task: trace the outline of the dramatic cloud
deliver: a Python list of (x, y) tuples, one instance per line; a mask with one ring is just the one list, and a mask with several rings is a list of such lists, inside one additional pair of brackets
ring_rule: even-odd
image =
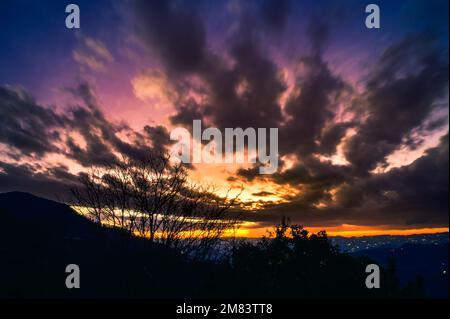
[[(433, 224), (438, 225), (448, 223), (448, 214), (449, 208), (448, 204), (449, 182), (448, 176), (449, 164), (449, 142), (447, 133), (436, 148), (429, 149), (426, 154), (407, 166), (393, 169), (384, 174), (377, 174), (367, 179), (356, 179), (353, 183), (343, 186), (336, 194), (338, 207), (351, 209), (358, 207), (359, 217), (380, 222), (384, 220), (401, 224), (415, 225), (426, 224)], [(355, 214), (354, 218), (359, 218)]]
[(155, 126), (153, 127), (148, 125), (144, 127), (145, 134), (146, 133), (147, 134), (152, 142), (152, 144), (153, 148), (159, 151), (163, 151), (165, 149), (174, 142), (170, 140), (170, 134), (165, 126)]
[[(199, 18), (198, 9), (188, 9), (184, 3), (136, 1), (136, 8), (140, 33), (150, 49), (159, 52), (162, 60), (172, 78), (175, 73), (178, 81), (182, 76), (193, 75), (199, 77), (202, 94), (206, 94), (206, 101), (199, 102), (194, 100), (186, 93), (187, 99), (177, 101), (176, 107), (179, 112), (171, 118), (174, 124), (189, 124), (194, 119), (206, 118), (217, 127), (276, 127), (282, 119), (279, 98), (286, 88), (281, 76), (281, 71), (273, 61), (265, 55), (255, 26), (246, 24), (245, 19), (241, 23), (240, 28), (233, 33), (229, 40), (228, 57), (232, 59), (232, 66), (224, 56), (220, 56), (209, 50), (206, 44), (205, 27), (203, 21)], [(282, 24), (286, 13), (280, 12), (272, 16), (265, 17), (275, 24)], [(260, 11), (266, 14), (272, 4), (266, 2)], [(192, 84), (184, 88), (198, 93), (198, 89)]]
[[(296, 187), (300, 192), (287, 203), (279, 204), (267, 204), (265, 209), (252, 216), (255, 220), (273, 222), (285, 215), (300, 223), (319, 224), (324, 220), (335, 225), (345, 224), (373, 225), (380, 224), (419, 226), (430, 225), (445, 225), (448, 221), (448, 135), (442, 139), (441, 144), (409, 165), (394, 169), (382, 174), (370, 173), (378, 165), (386, 165), (386, 157), (404, 145), (413, 149), (424, 142), (423, 138), (435, 130), (442, 130), (448, 123), (448, 115), (441, 110), (449, 105), (442, 100), (448, 97), (448, 59), (434, 40), (421, 35), (408, 37), (386, 49), (374, 66), (362, 93), (356, 93), (348, 83), (332, 73), (323, 57), (323, 47), (327, 41), (328, 28), (319, 21), (312, 19), (308, 31), (312, 52), (300, 58), (302, 73), (297, 77), (296, 86), (288, 98), (284, 109), (287, 119), (280, 127), (280, 139), (281, 155), (295, 155), (298, 160), (290, 167), (264, 179)], [(251, 182), (261, 178), (256, 167), (238, 170), (237, 176)], [(334, 163), (321, 157), (334, 155), (342, 142), (343, 159), (351, 165)], [(337, 122), (336, 118), (342, 107), (353, 116), (348, 122)], [(350, 129), (354, 132), (349, 139), (343, 140)], [(431, 120), (433, 114), (442, 114)]]
[(65, 127), (68, 121), (65, 117), (57, 114), (52, 110), (44, 107), (36, 103), (32, 97), (23, 89), (6, 86), (0, 86), (0, 116), (1, 120), (0, 131), (0, 142), (12, 147), (14, 151), (27, 156), (43, 156), (45, 153), (58, 151), (53, 142), (60, 141), (60, 135), (57, 129)]
[[(82, 82), (77, 87), (64, 89), (75, 98), (79, 100), (82, 104), (72, 106), (65, 115), (58, 114), (50, 109), (36, 103), (30, 95), (21, 89), (6, 87), (0, 87), (0, 113), (2, 120), (2, 125), (0, 131), (0, 140), (7, 148), (10, 158), (15, 159), (19, 163), (0, 162), (0, 180), (4, 190), (23, 190), (51, 197), (59, 193), (67, 195), (70, 186), (76, 183), (77, 177), (69, 172), (68, 168), (59, 164), (49, 164), (44, 166), (38, 163), (24, 164), (20, 162), (24, 156), (33, 157), (39, 162), (44, 155), (61, 155), (85, 167), (109, 165), (118, 160), (118, 156), (124, 155), (134, 159), (143, 159), (154, 149), (162, 150), (170, 144), (169, 134), (165, 127), (160, 126), (152, 127), (147, 125), (141, 133), (133, 130), (125, 124), (119, 124), (109, 121), (102, 112), (92, 88), (88, 83)], [(120, 135), (125, 135), (129, 141), (124, 140)]]
[[(397, 225), (401, 227), (448, 226), (448, 28), (447, 1), (435, 1), (425, 4), (412, 1), (405, 5), (390, 4), (399, 10), (383, 13), (383, 27), (379, 30), (367, 30), (363, 23), (363, 9), (360, 14), (347, 4), (264, 0), (258, 1), (192, 1), (177, 0), (159, 1), (133, 0), (120, 5), (123, 15), (106, 23), (105, 29), (92, 29), (91, 36), (78, 34), (75, 42), (64, 51), (69, 58), (60, 63), (75, 60), (76, 79), (90, 79), (64, 90), (54, 106), (40, 105), (22, 88), (0, 85), (0, 150), (0, 184), (3, 190), (35, 190), (49, 196), (59, 188), (76, 182), (76, 170), (112, 163), (123, 155), (139, 160), (154, 149), (159, 150), (170, 148), (169, 129), (173, 126), (191, 127), (193, 119), (202, 119), (202, 127), (233, 128), (279, 128), (279, 170), (273, 175), (259, 175), (259, 165), (219, 167), (196, 165), (192, 175), (223, 182), (221, 186), (242, 185), (248, 188), (241, 202), (247, 219), (270, 224), (287, 215), (294, 222), (312, 225)], [(61, 80), (53, 73), (59, 68), (52, 52), (46, 52), (48, 75), (40, 69), (31, 82), (27, 65), (13, 71), (6, 62), (0, 66), (12, 78), (1, 83), (20, 83), (46, 102)], [(11, 60), (12, 55), (0, 49), (0, 63)], [(110, 27), (114, 27), (114, 40), (105, 35)], [(333, 19), (337, 12), (346, 12), (345, 18)], [(71, 83), (66, 72), (60, 83)], [(139, 124), (126, 122), (129, 117), (139, 119)], [(69, 97), (69, 105), (58, 105)]]
[[(83, 137), (86, 147), (82, 148), (76, 144), (74, 140), (69, 136), (67, 143), (69, 150), (66, 155), (77, 160), (83, 165), (87, 167), (95, 165), (106, 165), (115, 162), (120, 154), (136, 160), (145, 158), (152, 149), (152, 147), (161, 149), (170, 144), (169, 135), (166, 129), (160, 126), (153, 127), (146, 125), (142, 133), (131, 129), (126, 123), (115, 123), (108, 120), (105, 116), (100, 107), (92, 88), (89, 84), (84, 82), (75, 88), (66, 89), (76, 98), (79, 98), (83, 104), (74, 108), (71, 113), (71, 119), (70, 124), (74, 132), (78, 132)], [(129, 141), (124, 140), (120, 135), (125, 135)]]
[(210, 98), (206, 113), (215, 125), (220, 128), (231, 127), (255, 127), (277, 127), (282, 119), (279, 98), (286, 88), (281, 78), (279, 69), (273, 62), (262, 54), (260, 46), (252, 34), (243, 33), (235, 38), (229, 53), (234, 60), (234, 67), (230, 69), (226, 68), (220, 69), (215, 68), (204, 74), (205, 82), (209, 84)]
[(319, 20), (313, 19), (310, 24), (308, 33), (312, 48), (312, 54), (300, 58), (300, 64), (302, 71), (297, 77), (296, 86), (288, 100), (285, 109), (288, 119), (281, 128), (281, 154), (295, 153), (301, 157), (308, 157), (322, 149), (325, 153), (332, 154), (350, 124), (336, 124), (331, 122), (334, 118), (339, 105), (340, 99), (349, 89), (343, 80), (332, 74), (321, 53), (328, 34), (328, 27)]
[(58, 199), (63, 201), (69, 199), (70, 188), (78, 185), (78, 177), (70, 173), (67, 167), (63, 166), (58, 166), (45, 168), (38, 165), (25, 164), (15, 165), (10, 164), (0, 161), (0, 192), (9, 191), (23, 191), (32, 193), (39, 196)]
[(367, 89), (361, 102), (362, 122), (358, 129), (358, 133), (345, 145), (345, 156), (357, 169), (363, 172), (374, 169), (378, 163), (384, 164), (386, 156), (394, 151), (406, 140), (410, 140), (413, 129), (419, 127), (430, 115), (437, 108), (443, 108), (440, 99), (445, 98), (448, 93), (448, 56), (426, 35), (409, 37), (397, 44), (386, 49), (372, 72), (367, 84)]
[(445, 135), (438, 147), (430, 149), (426, 154), (408, 166), (394, 169), (384, 174), (375, 175), (370, 178), (355, 179), (350, 183), (343, 184), (334, 195), (335, 203), (324, 208), (310, 206), (309, 201), (314, 198), (315, 193), (308, 193), (284, 204), (269, 204), (263, 209), (248, 215), (251, 220), (269, 224), (279, 221), (282, 216), (286, 216), (296, 223), (317, 226), (321, 226), (326, 219), (328, 225), (339, 225), (343, 224), (360, 225), (388, 225), (395, 227), (429, 227), (446, 225), (449, 221), (448, 210), (448, 193), (449, 189), (448, 176), (449, 159), (448, 146), (448, 135)]

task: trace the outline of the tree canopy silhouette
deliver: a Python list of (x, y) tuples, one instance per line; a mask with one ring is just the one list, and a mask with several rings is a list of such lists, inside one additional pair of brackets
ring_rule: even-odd
[(311, 234), (301, 226), (289, 224), (288, 219), (284, 219), (268, 236), (264, 237), (255, 244), (245, 241), (235, 247), (231, 256), (233, 271), (236, 282), (240, 283), (240, 292), (243, 296), (276, 297), (306, 298), (382, 296), (387, 292), (383, 289), (368, 290), (365, 284), (365, 267), (372, 262), (366, 258), (355, 258), (339, 251), (338, 247), (331, 244), (325, 231), (321, 231), (316, 234)]

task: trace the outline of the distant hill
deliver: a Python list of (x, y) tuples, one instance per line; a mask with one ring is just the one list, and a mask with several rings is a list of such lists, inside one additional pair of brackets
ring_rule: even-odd
[[(0, 193), (0, 217), (3, 222), (2, 225), (12, 231), (21, 230), (22, 227), (30, 226), (34, 229), (27, 231), (44, 233), (47, 236), (62, 236), (87, 239), (99, 234), (100, 227), (84, 217), (80, 215), (67, 205), (38, 197), (28, 193), (18, 192)], [(19, 228), (11, 229), (11, 224)]]
[[(184, 269), (188, 269), (181, 258), (173, 251), (154, 245), (149, 247), (147, 242), (135, 237), (131, 237), (119, 230), (100, 227), (72, 210), (69, 206), (21, 192), (0, 193), (0, 298), (12, 298), (123, 297), (182, 296), (182, 291), (171, 289), (177, 283), (188, 286), (189, 280), (183, 280)], [(80, 266), (82, 289), (70, 290), (65, 287), (65, 267), (72, 263)]]
[(449, 243), (449, 232), (443, 232), (441, 233), (420, 234), (404, 235), (379, 235), (373, 236), (351, 237), (334, 236), (330, 237), (333, 244), (338, 245), (341, 251), (352, 253), (362, 250), (381, 248), (389, 249), (392, 248), (397, 248), (403, 245), (409, 244), (439, 245)]
[[(233, 256), (218, 263), (207, 261), (191, 261), (174, 250), (128, 234), (122, 230), (102, 227), (75, 212), (69, 206), (26, 193), (11, 192), (0, 194), (0, 298), (190, 298), (274, 296), (278, 297), (345, 296), (392, 296), (387, 289), (380, 292), (368, 291), (364, 284), (366, 265), (376, 259), (381, 264), (385, 263), (386, 250), (361, 251), (359, 255), (352, 256), (335, 252), (327, 240), (308, 237), (294, 250), (285, 240), (254, 244), (243, 243)], [(434, 247), (421, 249), (404, 247), (404, 253), (398, 254), (398, 269), (405, 270), (399, 275), (410, 274), (407, 265), (422, 266), (425, 273), (429, 270), (431, 277), (425, 277), (433, 285), (441, 281), (434, 281), (435, 269), (428, 267), (427, 262), (433, 265), (444, 255), (443, 250), (433, 251)], [(68, 264), (77, 264), (81, 271), (81, 289), (70, 290), (65, 287), (65, 269)], [(438, 286), (428, 286), (436, 292), (431, 296), (442, 296), (442, 291)]]
[(358, 257), (367, 257), (374, 260), (381, 265), (386, 267), (391, 260), (395, 262), (396, 274), (399, 280), (399, 285), (404, 285), (409, 282), (423, 279), (424, 288), (424, 292), (427, 297), (438, 298), (448, 298), (448, 285), (449, 235), (448, 231), (443, 233), (406, 235), (387, 235), (355, 237), (341, 237), (339, 236), (331, 237), (331, 241), (338, 246), (341, 251), (349, 253), (353, 256)]

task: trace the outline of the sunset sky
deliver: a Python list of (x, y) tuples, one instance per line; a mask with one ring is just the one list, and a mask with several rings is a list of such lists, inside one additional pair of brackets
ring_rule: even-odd
[[(201, 119), (203, 127), (232, 128), (279, 128), (279, 170), (272, 175), (260, 175), (255, 164), (195, 164), (189, 171), (193, 181), (217, 185), (217, 195), (224, 195), (230, 187), (235, 193), (244, 188), (239, 200), (246, 222), (241, 236), (259, 236), (284, 216), (313, 230), (326, 229), (332, 234), (357, 235), (396, 234), (447, 231), (449, 222), (448, 192), (449, 174), (448, 132), (449, 128), (448, 1), (358, 1), (213, 0), (207, 1), (41, 1), (1, 0), (0, 6), (0, 192), (19, 190), (54, 199), (66, 198), (69, 188), (77, 182), (77, 175), (93, 166), (100, 166), (123, 154), (132, 157), (147, 151), (149, 147), (170, 148), (169, 132), (176, 127), (190, 128), (193, 119)], [(366, 29), (365, 5), (376, 2), (381, 8), (381, 29)], [(81, 11), (81, 29), (67, 29), (65, 8), (68, 3), (77, 3)]]

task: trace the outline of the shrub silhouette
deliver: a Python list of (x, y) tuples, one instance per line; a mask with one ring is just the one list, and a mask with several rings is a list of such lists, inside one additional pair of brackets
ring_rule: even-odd
[[(311, 234), (300, 226), (290, 225), (285, 219), (269, 237), (265, 237), (256, 242), (242, 241), (235, 244), (228, 253), (219, 253), (216, 259), (192, 259), (175, 249), (159, 243), (149, 243), (148, 239), (132, 236), (124, 230), (102, 227), (77, 214), (69, 206), (22, 193), (0, 194), (0, 216), (2, 220), (0, 235), (0, 298), (106, 298), (184, 298), (239, 297), (312, 298), (381, 297), (418, 296), (422, 283), (418, 280), (399, 292), (394, 269), (382, 270), (381, 289), (366, 289), (365, 284), (365, 266), (374, 262), (366, 258), (356, 258), (340, 252), (328, 239), (326, 232)], [(79, 264), (81, 271), (82, 290), (68, 290), (65, 286), (65, 266), (71, 263)]]
[(265, 237), (257, 243), (242, 242), (234, 248), (231, 258), (231, 263), (233, 270), (234, 280), (239, 283), (241, 296), (252, 297), (293, 297), (297, 298), (334, 297), (344, 298), (349, 297), (382, 296), (386, 294), (386, 289), (367, 289), (365, 285), (365, 267), (372, 262), (365, 258), (355, 258), (340, 252), (338, 248), (331, 244), (324, 230), (315, 234), (311, 234), (301, 226), (288, 224), (284, 219), (280, 226), (276, 227), (270, 238)]

